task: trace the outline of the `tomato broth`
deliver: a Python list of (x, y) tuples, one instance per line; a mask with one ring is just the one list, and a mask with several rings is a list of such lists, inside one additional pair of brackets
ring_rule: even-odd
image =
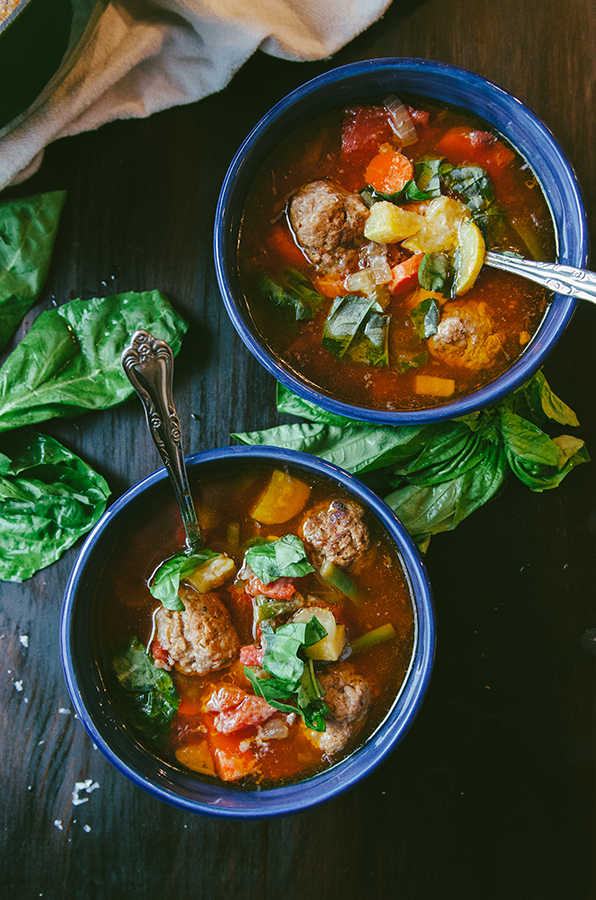
[[(240, 578), (246, 547), (298, 534), (306, 516), (333, 501), (349, 502), (350, 498), (339, 486), (294, 468), (280, 470), (266, 464), (254, 463), (222, 471), (215, 467), (192, 483), (193, 496), (207, 547), (234, 559), (235, 575), (209, 595), (216, 594), (228, 612), (243, 650), (222, 668), (202, 674), (189, 674), (173, 666), (166, 677), (171, 679), (179, 704), (164, 734), (149, 736), (130, 712), (131, 694), (125, 695), (113, 674), (115, 650), (134, 637), (156, 655), (155, 611), (160, 605), (149, 592), (148, 583), (159, 564), (181, 550), (183, 541), (178, 510), (167, 484), (151, 502), (150, 511), (143, 509), (120, 536), (100, 576), (95, 594), (101, 666), (120, 716), (138, 739), (167, 763), (202, 778), (221, 778), (233, 787), (266, 788), (306, 778), (351, 754), (379, 727), (394, 704), (411, 666), (416, 627), (410, 585), (394, 543), (376, 518), (366, 511), (364, 520), (370, 536), (367, 552), (345, 570), (357, 591), (357, 599), (351, 599), (323, 576), (307, 542), (307, 556), (314, 564), (313, 572), (288, 580), (307, 604), (329, 609), (345, 631), (347, 642), (341, 656), (370, 687), (370, 707), (364, 725), (338, 754), (327, 754), (318, 747), (300, 716), (281, 712), (261, 724), (251, 724), (229, 733), (217, 732), (214, 713), (207, 710), (206, 701), (217, 689), (236, 689), (253, 694), (244, 666), (258, 650), (260, 631), (255, 619), (256, 599), (248, 593), (249, 587)], [(292, 483), (302, 485), (304, 498), (300, 510), (287, 521), (267, 524), (254, 519), (256, 503), (272, 482), (274, 470)], [(354, 640), (381, 627), (393, 628), (393, 637), (354, 653), (350, 649)], [(313, 665), (320, 679), (332, 663), (319, 660)], [(283, 614), (273, 621), (275, 629), (288, 618)]]
[[(391, 281), (375, 295), (389, 324), (385, 357), (380, 363), (333, 354), (324, 343), (326, 324), (337, 297), (362, 294), (350, 286), (349, 275), (371, 266), (365, 253), (338, 277), (323, 270), (301, 246), (289, 219), (289, 202), (307, 184), (322, 180), (358, 196), (376, 175), (374, 161), (383, 160), (378, 151), (396, 150), (414, 185), (424, 191), (424, 162), (429, 159), (441, 162), (440, 194), (465, 206), (464, 212), (479, 228), (487, 249), (543, 260), (554, 259), (555, 243), (552, 219), (539, 184), (524, 159), (486, 123), (457, 108), (442, 106), (418, 97), (405, 100), (416, 132), (413, 142), (401, 147), (387, 123), (381, 99), (330, 113), (300, 128), (275, 149), (256, 175), (246, 200), (238, 246), (238, 267), (242, 288), (255, 326), (264, 343), (290, 372), (331, 398), (360, 407), (385, 410), (405, 410), (428, 407), (471, 393), (504, 373), (527, 347), (547, 311), (550, 295), (543, 288), (510, 273), (483, 267), (471, 288), (455, 298), (449, 275), (444, 286), (431, 291), (416, 272), (423, 255), (403, 246), (409, 241), (392, 241), (383, 246), (392, 274), (401, 263), (414, 274), (393, 287)], [(413, 320), (413, 308), (437, 299), (437, 320), (465, 323), (468, 310), (485, 310), (497, 350), (483, 363), (462, 364), (462, 358), (430, 350), (438, 337), (423, 336)], [(301, 318), (286, 301), (296, 286), (296, 276), (288, 280), (288, 272), (300, 273), (320, 299), (311, 305), (311, 318)], [(475, 174), (484, 186), (462, 194), (453, 175)], [(427, 212), (429, 200), (394, 199), (406, 211)], [(443, 254), (451, 267), (455, 263), (452, 249)]]

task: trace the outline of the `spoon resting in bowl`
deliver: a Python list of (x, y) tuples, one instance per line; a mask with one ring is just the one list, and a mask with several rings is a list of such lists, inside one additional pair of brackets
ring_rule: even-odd
[(484, 257), (484, 264), (494, 268), (514, 273), (533, 281), (556, 293), (575, 298), (596, 302), (596, 273), (591, 271), (561, 264), (529, 260), (511, 255), (489, 252), (485, 252)]
[(134, 333), (131, 343), (123, 352), (121, 360), (124, 371), (143, 404), (149, 430), (170, 477), (179, 506), (186, 535), (186, 543), (189, 551), (196, 552), (203, 549), (204, 543), (191, 495), (181, 443), (181, 428), (172, 393), (173, 367), (173, 351), (167, 342), (155, 338), (147, 331), (140, 330)]

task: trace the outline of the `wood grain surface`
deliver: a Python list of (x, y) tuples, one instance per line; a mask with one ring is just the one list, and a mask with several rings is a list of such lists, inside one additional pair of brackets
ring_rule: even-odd
[[(595, 658), (589, 632), (596, 627), (596, 464), (580, 466), (557, 490), (536, 494), (512, 480), (502, 495), (451, 532), (434, 538), (426, 559), (436, 599), (438, 643), (435, 673), (418, 719), (397, 751), (363, 783), (333, 801), (296, 816), (254, 823), (206, 818), (172, 809), (132, 785), (95, 749), (71, 710), (60, 664), (59, 621), (62, 596), (78, 547), (25, 583), (0, 583), (0, 895), (21, 900), (144, 898), (255, 900), (342, 900), (398, 898), (402, 900), (589, 900), (595, 896)], [(296, 86), (339, 64), (382, 55), (424, 57), (465, 66), (501, 84), (533, 108), (553, 131), (569, 155), (583, 186), (590, 224), (596, 216), (596, 9), (593, 0), (425, 0), (395, 0), (383, 19), (329, 60), (299, 64), (256, 54), (219, 95), (142, 120), (119, 122), (49, 146), (39, 173), (3, 197), (66, 188), (68, 195), (47, 286), (15, 338), (19, 340), (42, 309), (74, 299), (159, 287), (191, 324), (176, 365), (175, 394), (189, 452), (231, 444), (230, 432), (268, 427), (282, 420), (276, 413), (274, 382), (245, 349), (227, 318), (216, 284), (211, 246), (215, 205), (224, 173), (242, 139), (271, 105)], [(133, 399), (120, 408), (43, 426), (107, 478), (115, 498), (161, 463), (146, 432), (141, 405)], [(544, 369), (553, 389), (578, 412), (582, 435), (596, 458), (596, 308), (583, 303)], [(99, 785), (89, 793), (76, 784)]]

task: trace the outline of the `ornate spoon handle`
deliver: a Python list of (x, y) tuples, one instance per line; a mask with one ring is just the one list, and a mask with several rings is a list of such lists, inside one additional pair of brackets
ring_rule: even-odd
[(491, 252), (486, 252), (485, 257), (485, 263), (492, 267), (521, 275), (557, 293), (577, 298), (596, 302), (596, 273), (586, 270), (560, 264), (528, 260)]
[(181, 428), (172, 393), (173, 367), (173, 353), (166, 341), (155, 339), (148, 331), (139, 330), (133, 335), (131, 343), (123, 352), (121, 360), (124, 371), (143, 404), (149, 430), (169, 474), (180, 509), (187, 539), (187, 547), (192, 550), (200, 550), (204, 545), (191, 494), (181, 444)]

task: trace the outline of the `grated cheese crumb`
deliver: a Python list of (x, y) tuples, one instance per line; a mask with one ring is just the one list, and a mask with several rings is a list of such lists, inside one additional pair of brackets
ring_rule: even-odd
[(20, 635), (19, 639), (22, 645), (27, 648), (29, 645), (29, 636), (25, 634), (21, 635)]
[(19, 680), (15, 682), (15, 688), (18, 692), (22, 692), (23, 690), (23, 680)]

